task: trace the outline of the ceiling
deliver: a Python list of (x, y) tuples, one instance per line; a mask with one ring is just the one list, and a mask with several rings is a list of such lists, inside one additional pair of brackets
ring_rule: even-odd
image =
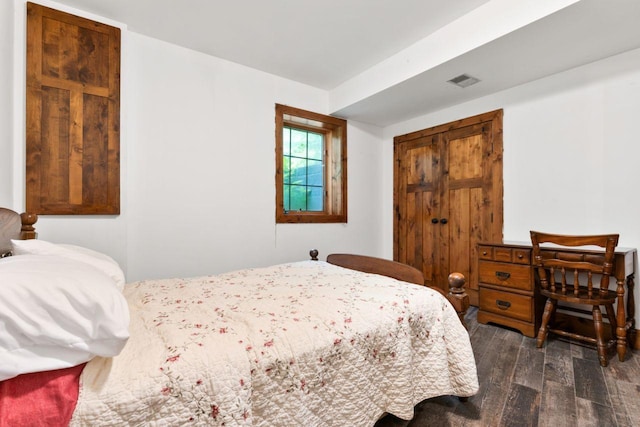
[[(55, 0), (60, 4), (101, 16), (127, 25), (128, 30), (189, 48), (328, 91), (333, 113), (346, 118), (383, 126), (401, 121), (640, 47), (640, 0), (520, 0), (517, 6), (510, 0), (304, 0), (187, 0)], [(555, 3), (559, 6), (525, 20), (502, 34), (484, 37), (494, 27), (513, 21), (529, 9), (541, 8), (540, 3)], [(461, 27), (466, 16), (487, 17), (462, 30), (466, 38), (480, 40), (472, 49), (459, 49), (465, 41), (456, 40), (456, 29)], [(464, 89), (451, 85), (448, 80), (464, 72), (482, 80), (478, 84)], [(409, 73), (400, 72), (412, 61), (423, 66)], [(504, 7), (519, 9), (503, 15), (490, 12)], [(425, 50), (431, 37), (440, 52)], [(451, 34), (444, 42), (436, 43), (438, 34)]]

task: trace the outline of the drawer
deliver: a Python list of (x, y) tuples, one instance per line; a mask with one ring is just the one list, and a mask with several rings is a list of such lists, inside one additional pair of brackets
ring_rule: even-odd
[(523, 321), (529, 322), (533, 322), (533, 297), (526, 296), (503, 291), (494, 290), (481, 287), (479, 293), (479, 305), (481, 310), (487, 311)]
[(512, 262), (519, 264), (523, 264), (530, 265), (531, 263), (531, 250), (529, 249), (523, 249), (515, 248), (514, 247), (513, 252)]
[(527, 265), (531, 265), (531, 249), (527, 248), (517, 248), (501, 246), (479, 245), (478, 249), (479, 259), (489, 260)]
[(480, 259), (493, 260), (493, 248), (494, 247), (490, 246), (479, 245), (478, 251), (478, 255)]
[(512, 249), (507, 247), (495, 247), (494, 250), (494, 258), (492, 258), (496, 261), (511, 262), (512, 260)]
[(533, 281), (531, 277), (531, 267), (528, 265), (522, 265), (481, 260), (479, 263), (479, 278), (480, 282), (528, 291), (533, 291)]

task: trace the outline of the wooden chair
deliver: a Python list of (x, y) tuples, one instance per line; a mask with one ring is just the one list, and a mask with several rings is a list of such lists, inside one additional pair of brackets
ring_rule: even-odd
[[(557, 235), (531, 231), (534, 265), (537, 269), (541, 294), (547, 297), (541, 325), (537, 337), (537, 348), (542, 347), (549, 332), (596, 345), (601, 366), (608, 366), (607, 349), (616, 343), (616, 329), (624, 329), (624, 325), (618, 325), (614, 309), (617, 293), (609, 289), (609, 280), (612, 274), (614, 254), (618, 241), (619, 235), (615, 234), (605, 235), (577, 236)], [(593, 321), (596, 338), (551, 327), (553, 318), (559, 301), (567, 303), (591, 305)], [(600, 306), (605, 307), (611, 330), (612, 340), (605, 343), (603, 318)], [(575, 251), (576, 246), (596, 246), (605, 250), (595, 250)], [(554, 246), (541, 248), (541, 243), (550, 243)], [(624, 354), (619, 354), (620, 360), (624, 360)]]

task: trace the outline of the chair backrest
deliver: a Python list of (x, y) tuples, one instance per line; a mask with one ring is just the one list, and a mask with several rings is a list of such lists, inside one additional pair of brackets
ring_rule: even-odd
[[(552, 234), (530, 231), (533, 253), (534, 266), (538, 268), (541, 289), (564, 294), (573, 293), (574, 296), (579, 297), (579, 289), (581, 285), (587, 288), (586, 297), (590, 298), (594, 296), (594, 289), (598, 291), (599, 296), (606, 296), (609, 285), (609, 279), (612, 273), (615, 250), (619, 238), (619, 234), (573, 236)], [(583, 251), (568, 251), (566, 250), (584, 246), (593, 246), (597, 248), (587, 248)], [(554, 246), (540, 248), (541, 243), (550, 243)], [(586, 280), (586, 286), (580, 283)]]

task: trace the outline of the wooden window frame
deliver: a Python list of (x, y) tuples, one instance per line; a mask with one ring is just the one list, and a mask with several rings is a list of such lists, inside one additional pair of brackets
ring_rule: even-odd
[[(279, 104), (276, 104), (276, 128), (275, 132), (276, 148), (276, 223), (347, 223), (347, 121), (342, 119)], [(325, 136), (324, 171), (324, 211), (284, 211), (283, 141), (283, 130), (284, 126), (321, 133)]]

